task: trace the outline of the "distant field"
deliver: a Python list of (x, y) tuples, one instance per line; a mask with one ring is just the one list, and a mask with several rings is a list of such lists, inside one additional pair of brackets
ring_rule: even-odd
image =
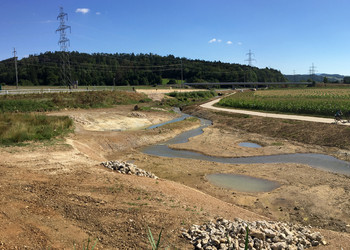
[(313, 115), (329, 117), (333, 116), (338, 109), (342, 110), (344, 114), (350, 111), (350, 88), (307, 88), (305, 89), (281, 89), (239, 93), (223, 99), (219, 103), (220, 106), (245, 109), (269, 111), (298, 114)]
[(267, 90), (255, 92), (254, 96), (261, 97), (293, 97), (297, 98), (301, 97), (306, 98), (327, 98), (350, 97), (350, 88), (305, 88), (303, 89), (283, 89)]

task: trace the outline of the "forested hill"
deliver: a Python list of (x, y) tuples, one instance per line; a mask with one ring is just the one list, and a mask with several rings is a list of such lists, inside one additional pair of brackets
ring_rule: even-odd
[[(173, 83), (181, 79), (181, 69), (183, 69), (183, 76), (184, 82), (282, 82), (286, 80), (280, 71), (268, 68), (261, 69), (245, 65), (217, 62), (213, 62), (175, 57), (171, 55), (166, 56), (162, 56), (151, 54), (108, 54), (102, 53), (90, 54), (75, 52), (69, 52), (72, 81), (78, 80), (79, 85), (149, 85), (166, 83), (169, 81)], [(61, 52), (48, 52), (38, 55), (32, 55), (18, 61), (18, 76), (20, 85), (61, 85), (60, 76)], [(9, 85), (15, 84), (15, 73), (14, 60), (10, 59), (0, 62), (0, 82)]]
[(331, 83), (337, 83), (343, 81), (344, 77), (344, 75), (334, 74), (317, 74), (313, 76), (310, 76), (310, 74), (305, 74), (303, 75), (297, 74), (295, 75), (284, 75), (285, 77), (288, 81), (297, 82), (303, 82), (310, 81), (323, 82), (325, 81)]

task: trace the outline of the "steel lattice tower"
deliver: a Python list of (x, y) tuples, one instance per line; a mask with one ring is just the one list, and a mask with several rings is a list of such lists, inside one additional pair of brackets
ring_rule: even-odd
[(65, 24), (65, 20), (68, 20), (68, 14), (63, 12), (63, 7), (60, 7), (60, 11), (58, 17), (57, 15), (57, 20), (59, 20), (60, 24), (57, 30), (55, 31), (60, 33), (60, 38), (58, 43), (60, 46), (62, 64), (61, 67), (61, 77), (63, 85), (68, 85), (70, 88), (72, 84), (71, 78), (70, 63), (68, 49), (70, 42), (66, 35), (66, 30), (70, 30), (71, 32), (71, 27)]
[(312, 80), (314, 81), (315, 77), (316, 67), (315, 67), (313, 62), (311, 67), (310, 65), (309, 73)]
[(249, 51), (246, 55), (248, 56), (248, 59), (244, 61), (248, 61), (248, 65), (252, 67), (253, 66), (252, 62), (257, 60), (253, 59), (254, 53), (250, 52), (252, 51), (250, 49)]

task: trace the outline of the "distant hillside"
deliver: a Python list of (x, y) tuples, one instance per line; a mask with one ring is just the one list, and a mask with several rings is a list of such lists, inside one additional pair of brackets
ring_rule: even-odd
[[(344, 77), (344, 75), (334, 74), (327, 74), (321, 73), (323, 74), (318, 74), (314, 75), (313, 80), (317, 82), (323, 82), (325, 76), (326, 78), (327, 76), (328, 82), (335, 82), (337, 83), (343, 81)], [(312, 78), (311, 77), (309, 74), (304, 74), (306, 75), (284, 75), (287, 80), (292, 82), (296, 81), (297, 82), (305, 82)]]
[[(169, 81), (174, 82), (181, 79), (181, 68), (183, 71), (183, 78), (185, 82), (246, 82), (251, 81), (268, 82), (287, 81), (279, 70), (267, 68), (261, 69), (245, 65), (197, 60), (175, 57), (171, 55), (166, 56), (162, 56), (151, 54), (110, 54), (102, 53), (90, 54), (75, 52), (69, 52), (72, 80), (78, 80), (80, 85), (151, 85)], [(19, 81), (20, 85), (61, 85), (60, 74), (61, 56), (61, 52), (47, 52), (39, 55), (31, 55), (18, 61)], [(13, 60), (5, 60), (0, 62), (0, 83), (15, 84), (15, 73)]]

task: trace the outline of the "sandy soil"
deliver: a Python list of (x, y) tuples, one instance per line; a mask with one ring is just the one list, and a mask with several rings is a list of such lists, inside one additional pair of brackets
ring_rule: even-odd
[[(328, 249), (350, 249), (350, 237), (349, 233), (350, 216), (349, 177), (325, 172), (298, 164), (271, 164), (235, 165), (214, 163), (196, 160), (174, 159), (149, 156), (140, 152), (140, 147), (166, 140), (183, 131), (199, 125), (195, 122), (185, 122), (151, 130), (142, 130), (145, 126), (173, 118), (174, 114), (166, 112), (148, 112), (134, 111), (132, 106), (121, 106), (113, 109), (81, 110), (56, 112), (50, 115), (70, 115), (76, 122), (75, 133), (69, 136), (66, 141), (53, 144), (35, 144), (25, 147), (14, 147), (0, 148), (0, 198), (2, 206), (0, 208), (0, 249), (72, 249), (74, 242), (80, 247), (89, 239), (98, 239), (97, 249), (142, 249), (149, 248), (146, 230), (148, 225), (155, 235), (163, 228), (162, 246), (181, 249), (190, 249), (194, 248), (186, 240), (180, 237), (181, 228), (187, 228), (194, 223), (198, 224), (222, 216), (228, 219), (240, 218), (248, 220), (269, 219), (298, 222), (324, 228), (316, 230), (324, 234), (329, 245), (319, 248)], [(188, 143), (175, 146), (214, 155), (229, 156), (241, 156), (299, 152), (327, 152), (326, 148), (270, 138), (266, 136), (213, 126), (206, 129), (204, 134), (194, 138)], [(205, 178), (206, 174), (219, 172), (243, 174), (278, 181), (281, 185), (278, 189), (265, 193), (244, 193), (217, 187), (209, 183)], [(157, 180), (115, 173), (101, 166), (100, 162), (106, 160), (122, 160), (134, 162), (137, 166), (157, 174), (161, 179)], [(255, 142), (265, 147), (257, 149), (239, 147), (238, 143), (243, 141)]]

